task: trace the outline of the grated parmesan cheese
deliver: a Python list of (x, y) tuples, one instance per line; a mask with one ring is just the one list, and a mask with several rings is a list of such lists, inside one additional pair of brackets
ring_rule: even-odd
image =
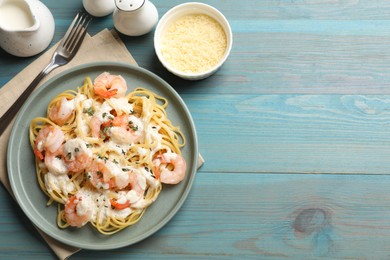
[(227, 37), (221, 25), (214, 19), (207, 15), (201, 14), (192, 14), (181, 17), (169, 26), (162, 38), (162, 45), (161, 52), (164, 58), (173, 68), (186, 73), (196, 73), (208, 70), (215, 66), (224, 56), (227, 46)]

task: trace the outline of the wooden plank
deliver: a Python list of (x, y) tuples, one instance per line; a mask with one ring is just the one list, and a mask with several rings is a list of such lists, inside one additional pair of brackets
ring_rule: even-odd
[[(204, 2), (217, 8), (229, 18), (246, 19), (314, 19), (329, 19), (346, 20), (351, 19), (355, 20), (374, 19), (389, 19), (390, 5), (388, 1), (384, 0), (377, 0), (373, 1), (367, 0), (360, 1), (356, 0), (346, 0), (342, 1), (328, 0), (260, 0), (246, 0), (238, 2), (232, 1), (209, 0)], [(158, 6), (160, 14), (165, 13), (170, 8), (184, 2), (180, 0), (172, 0), (168, 1), (154, 2)]]
[(184, 99), (193, 115), (199, 137), (199, 148), (206, 161), (203, 170), (215, 172), (250, 172), (297, 173), (390, 174), (389, 160), (390, 156), (390, 96), (386, 95), (254, 95), (216, 95), (184, 94)]
[(53, 253), (25, 215), (9, 194), (7, 190), (1, 184), (0, 193), (0, 259), (55, 259), (55, 255)]

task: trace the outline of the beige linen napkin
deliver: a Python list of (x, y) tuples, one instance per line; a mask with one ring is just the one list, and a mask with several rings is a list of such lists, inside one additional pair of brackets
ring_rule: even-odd
[[(55, 75), (74, 66), (91, 62), (104, 61), (115, 61), (138, 65), (134, 59), (118, 36), (115, 31), (110, 31), (105, 29), (92, 37), (87, 35), (78, 53), (70, 63), (57, 69), (52, 72), (42, 80), (38, 87), (44, 82)], [(52, 47), (19, 73), (5, 85), (0, 90), (0, 100), (3, 100), (0, 104), (0, 115), (3, 115), (7, 110), (16, 100), (27, 86), (31, 83), (32, 79), (48, 64), (55, 49), (58, 43)], [(6, 159), (6, 155), (7, 145), (13, 123), (13, 121), (0, 137), (0, 180), (11, 194), (13, 195), (9, 182), (7, 174)], [(60, 259), (66, 259), (81, 249), (62, 244), (38, 230), (41, 234), (48, 244)], [(199, 155), (198, 166), (200, 167), (204, 162), (203, 158)]]

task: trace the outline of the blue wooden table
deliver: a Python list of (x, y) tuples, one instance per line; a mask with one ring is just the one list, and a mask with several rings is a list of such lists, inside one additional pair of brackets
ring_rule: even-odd
[[(390, 259), (390, 11), (390, 2), (386, 0), (346, 0), (342, 1), (288, 0), (208, 0), (203, 2), (218, 8), (229, 19), (234, 35), (234, 43), (230, 57), (220, 71), (208, 79), (192, 82), (179, 79), (165, 70), (157, 60), (153, 47), (153, 33), (140, 37), (120, 36), (139, 65), (159, 75), (176, 89), (189, 107), (197, 128), (200, 150), (206, 162), (197, 175), (188, 199), (175, 217), (163, 228), (151, 237), (135, 245), (111, 251), (81, 251), (70, 259), (249, 259)], [(0, 188), (0, 259), (55, 259), (55, 256), (4, 188)], [(56, 19), (56, 28), (52, 45), (61, 38), (78, 9), (82, 8), (81, 0), (54, 1), (44, 0)], [(36, 58), (15, 58), (0, 50), (0, 87)], [(112, 16), (94, 19), (89, 31), (92, 36), (103, 28), (113, 28)], [(169, 8), (184, 2), (177, 0), (154, 1), (161, 17)]]

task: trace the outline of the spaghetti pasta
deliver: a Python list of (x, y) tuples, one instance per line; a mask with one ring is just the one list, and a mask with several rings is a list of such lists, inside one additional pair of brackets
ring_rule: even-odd
[(178, 127), (173, 126), (166, 113), (168, 100), (144, 88), (137, 88), (127, 94), (126, 81), (119, 75), (114, 75), (104, 72), (93, 81), (89, 77), (85, 78), (83, 85), (74, 90), (68, 90), (53, 98), (47, 109), (47, 116), (34, 118), (30, 124), (30, 142), (36, 158), (36, 170), (38, 182), (41, 189), (49, 198), (47, 204), (58, 203), (57, 223), (60, 228), (66, 228), (70, 226), (81, 227), (90, 222), (101, 234), (110, 235), (136, 223), (142, 216), (147, 208), (156, 200), (162, 189), (162, 183), (175, 184), (183, 180), (187, 165), (181, 154), (181, 149), (185, 144), (185, 137)]

